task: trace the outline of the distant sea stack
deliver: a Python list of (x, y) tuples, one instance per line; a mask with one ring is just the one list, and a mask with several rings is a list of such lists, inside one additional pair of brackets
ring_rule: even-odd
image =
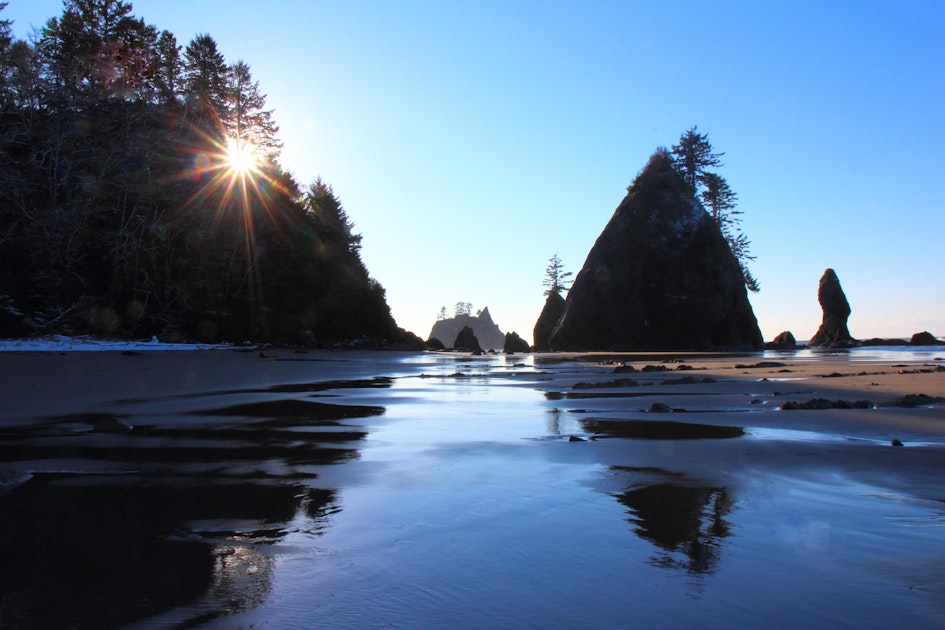
[(743, 272), (714, 221), (690, 193), (674, 170), (670, 156), (663, 150), (657, 152), (638, 176), (593, 247), (569, 291), (564, 311), (549, 340), (552, 350), (655, 350), (763, 348), (763, 339), (747, 295)]
[(847, 322), (851, 312), (851, 308), (841, 286), (837, 275), (833, 269), (827, 268), (819, 281), (818, 300), (822, 308), (823, 314), (822, 323), (817, 332), (809, 343), (809, 347), (836, 348), (848, 348), (860, 345), (849, 333)]
[(797, 349), (797, 344), (795, 336), (789, 331), (783, 331), (776, 336), (772, 341), (766, 344), (766, 348), (771, 349), (779, 349), (784, 350)]
[(503, 352), (510, 354), (519, 353), (526, 353), (530, 351), (530, 347), (526, 341), (520, 337), (515, 331), (506, 334), (505, 340), (503, 348)]
[(481, 310), (476, 316), (465, 314), (461, 314), (451, 318), (439, 320), (435, 322), (428, 339), (438, 339), (447, 348), (455, 347), (456, 339), (462, 329), (467, 326), (471, 328), (480, 345), (485, 349), (501, 350), (505, 343), (505, 335), (493, 321), (487, 307)]
[(472, 352), (481, 353), (482, 349), (478, 340), (474, 333), (473, 329), (469, 326), (464, 326), (458, 334), (453, 345), (456, 350), (460, 350)]

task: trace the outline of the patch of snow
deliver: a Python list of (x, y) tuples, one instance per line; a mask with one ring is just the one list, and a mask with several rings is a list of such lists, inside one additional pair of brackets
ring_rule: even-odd
[(134, 341), (100, 340), (84, 336), (76, 337), (69, 337), (61, 335), (54, 335), (25, 339), (0, 339), (0, 352), (28, 351), (33, 352), (94, 351), (170, 351), (220, 349), (234, 348), (233, 344), (208, 344), (162, 343), (155, 336), (149, 341)]

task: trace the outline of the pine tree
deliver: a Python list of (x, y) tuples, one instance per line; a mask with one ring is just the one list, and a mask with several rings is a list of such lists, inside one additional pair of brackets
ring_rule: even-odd
[(707, 134), (698, 134), (696, 125), (682, 134), (678, 145), (673, 145), (671, 153), (674, 157), (675, 164), (680, 175), (690, 188), (691, 193), (695, 195), (707, 170), (711, 168), (721, 166), (720, 157), (725, 153), (714, 153)]
[(181, 54), (182, 47), (178, 45), (176, 37), (165, 29), (158, 38), (156, 46), (157, 59), (154, 81), (155, 87), (159, 101), (165, 104), (175, 103), (178, 94), (183, 87), (182, 79), (183, 65)]
[(564, 265), (556, 252), (549, 260), (549, 264), (546, 269), (545, 276), (543, 284), (546, 288), (544, 295), (549, 296), (553, 293), (560, 295), (561, 291), (566, 291), (570, 286), (569, 278), (573, 275), (572, 272), (564, 270)]
[(696, 132), (698, 127), (694, 126), (682, 134), (678, 145), (672, 146), (673, 165), (677, 173), (685, 182), (693, 195), (699, 197), (708, 208), (711, 215), (728, 243), (740, 266), (746, 287), (753, 292), (760, 292), (760, 283), (751, 273), (748, 268), (748, 262), (756, 258), (750, 254), (750, 242), (742, 231), (740, 225), (742, 212), (735, 209), (737, 196), (731, 189), (726, 179), (709, 169), (721, 166), (720, 157), (725, 153), (715, 153), (707, 135)]
[(705, 173), (702, 177), (703, 188), (700, 194), (701, 199), (708, 208), (712, 216), (720, 226), (725, 222), (733, 221), (737, 222), (741, 220), (733, 217), (740, 214), (740, 211), (734, 210), (736, 206), (737, 195), (732, 191), (724, 177), (714, 173)]
[(199, 34), (187, 46), (184, 53), (183, 75), (184, 91), (188, 105), (197, 112), (199, 117), (213, 116), (219, 122), (226, 121), (229, 100), (228, 89), (228, 69), (223, 56), (218, 50), (215, 40), (208, 34)]
[(230, 67), (228, 78), (229, 109), (227, 120), (228, 134), (239, 150), (248, 151), (258, 158), (268, 161), (275, 160), (282, 145), (277, 138), (278, 127), (272, 119), (272, 110), (265, 110), (266, 96), (260, 92), (258, 82), (253, 80), (248, 64), (240, 60)]
[(353, 231), (354, 225), (343, 208), (333, 189), (319, 177), (315, 182), (311, 184), (305, 201), (309, 215), (314, 223), (314, 235), (318, 238), (318, 247), (333, 250), (337, 253), (348, 253), (359, 255), (362, 237)]

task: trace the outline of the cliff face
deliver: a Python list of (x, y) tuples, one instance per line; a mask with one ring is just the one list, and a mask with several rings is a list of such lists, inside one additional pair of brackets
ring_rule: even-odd
[(718, 227), (677, 176), (667, 154), (656, 153), (634, 183), (597, 240), (569, 292), (563, 312), (551, 336), (550, 347), (554, 350), (665, 350), (763, 347), (763, 340), (747, 296), (743, 274)]
[(487, 350), (493, 349), (501, 351), (505, 342), (505, 335), (493, 321), (487, 306), (477, 316), (467, 315), (459, 315), (455, 317), (437, 321), (434, 325), (428, 338), (435, 338), (440, 340), (446, 348), (455, 347), (456, 338), (463, 328), (467, 326), (471, 328), (482, 349)]

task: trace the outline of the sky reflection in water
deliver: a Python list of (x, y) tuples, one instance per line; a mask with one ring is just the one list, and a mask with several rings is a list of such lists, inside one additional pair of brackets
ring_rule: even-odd
[[(747, 444), (816, 448), (816, 440), (741, 427), (625, 422), (549, 400), (529, 383), (562, 375), (568, 364), (537, 364), (528, 357), (423, 357), (411, 359), (397, 379), (337, 385), (335, 390), (292, 386), (275, 393), (325, 405), (354, 404), (336, 413), (307, 413), (305, 404), (254, 406), (238, 391), (207, 397), (205, 413), (167, 421), (137, 435), (94, 434), (33, 436), (4, 431), (0, 443), (7, 462), (71, 457), (136, 470), (134, 475), (40, 475), (0, 496), (0, 555), (3, 561), (1, 626), (27, 620), (44, 627), (113, 627), (137, 621), (136, 627), (236, 627), (267, 623), (272, 627), (454, 626), (645, 627), (695, 625), (702, 627), (760, 626), (775, 613), (782, 625), (902, 625), (932, 627), (945, 621), (945, 544), (941, 536), (945, 504), (859, 482), (846, 470), (777, 469), (761, 458), (746, 468), (739, 463)], [(716, 461), (709, 478), (695, 478), (683, 464), (695, 457)], [(153, 446), (163, 436), (184, 446), (155, 455)], [(253, 400), (272, 399), (272, 391), (252, 393)], [(595, 441), (569, 441), (569, 436), (600, 437)], [(821, 448), (844, 448), (828, 441)]]

